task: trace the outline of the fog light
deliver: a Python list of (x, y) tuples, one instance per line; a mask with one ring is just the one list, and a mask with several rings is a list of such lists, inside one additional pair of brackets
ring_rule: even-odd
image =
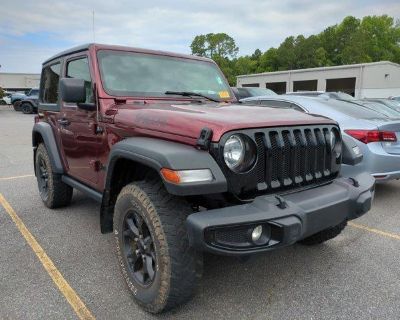
[(252, 239), (253, 242), (257, 242), (261, 237), (262, 235), (263, 229), (262, 225), (258, 225), (260, 226), (255, 227), (253, 230), (251, 235)]

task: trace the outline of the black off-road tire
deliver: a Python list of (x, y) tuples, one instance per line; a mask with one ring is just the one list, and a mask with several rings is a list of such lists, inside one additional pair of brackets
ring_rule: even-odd
[[(116, 252), (121, 271), (125, 281), (135, 300), (142, 308), (151, 313), (158, 313), (168, 310), (185, 302), (191, 298), (201, 277), (203, 260), (201, 255), (189, 246), (188, 238), (185, 223), (187, 215), (193, 211), (190, 205), (183, 199), (170, 195), (165, 189), (161, 181), (157, 180), (135, 182), (125, 186), (121, 191), (116, 202), (114, 214), (114, 232), (116, 247)], [(126, 251), (132, 250), (130, 246), (127, 250), (123, 247), (127, 240), (124, 234), (127, 218), (137, 213), (144, 221), (152, 238), (153, 247), (155, 258), (154, 278), (147, 287), (138, 281), (133, 272), (134, 264), (128, 262), (128, 255)]]
[(26, 102), (21, 104), (20, 108), (24, 114), (32, 114), (33, 112), (33, 106), (29, 103)]
[[(38, 147), (36, 151), (35, 160), (35, 170), (38, 183), (39, 191), (42, 200), (45, 205), (49, 208), (56, 208), (66, 206), (70, 203), (72, 198), (73, 192), (73, 188), (61, 181), (61, 175), (54, 173), (48, 153), (45, 146), (42, 142)], [(46, 187), (44, 185), (45, 182), (47, 182)], [(44, 167), (44, 171), (42, 167)]]
[(335, 226), (321, 231), (304, 239), (298, 242), (301, 244), (306, 245), (312, 246), (310, 245), (317, 245), (334, 238), (340, 234), (343, 231), (347, 224), (347, 220)]

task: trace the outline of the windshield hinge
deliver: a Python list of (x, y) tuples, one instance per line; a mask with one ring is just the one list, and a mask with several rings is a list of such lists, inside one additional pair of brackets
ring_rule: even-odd
[(206, 127), (201, 130), (200, 135), (197, 141), (197, 145), (200, 149), (204, 150), (208, 150), (209, 149), (211, 140), (213, 133), (212, 129)]

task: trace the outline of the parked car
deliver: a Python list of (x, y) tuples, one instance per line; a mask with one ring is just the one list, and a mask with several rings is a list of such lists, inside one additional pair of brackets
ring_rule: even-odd
[(34, 166), (40, 197), (46, 207), (53, 208), (69, 205), (74, 188), (100, 202), (100, 225), (103, 233), (113, 232), (117, 262), (123, 277), (136, 302), (146, 310), (155, 313), (177, 306), (190, 298), (201, 276), (203, 251), (223, 255), (246, 256), (276, 249), (298, 242), (309, 245), (316, 245), (335, 237), (345, 228), (347, 221), (365, 214), (371, 207), (375, 181), (369, 174), (361, 173), (348, 178), (340, 175), (341, 163), (356, 164), (362, 159), (360, 153), (354, 152), (355, 142), (343, 143), (339, 128), (334, 120), (290, 110), (257, 108), (238, 103), (221, 71), (213, 60), (200, 57), (126, 47), (91, 44), (64, 51), (43, 63), (39, 109), (41, 115), (36, 117), (33, 128)]
[(379, 182), (385, 182), (394, 179), (400, 179), (400, 113), (397, 118), (392, 118), (382, 113), (355, 103), (320, 97), (313, 97), (289, 95), (274, 97), (260, 97), (243, 99), (243, 103), (254, 103), (252, 104), (271, 107), (293, 109), (304, 112), (325, 116), (335, 120), (339, 123), (343, 135), (352, 137), (364, 155), (364, 160), (359, 164), (355, 166), (343, 166), (343, 174), (350, 175), (360, 172), (369, 172)]
[(4, 95), (0, 100), (0, 104), (9, 105), (11, 104), (11, 93), (6, 91), (5, 90)]
[(16, 111), (22, 111), (21, 101), (26, 99), (31, 100), (38, 99), (39, 91), (39, 89), (37, 88), (33, 88), (27, 93), (29, 94), (25, 94), (20, 92), (13, 93), (11, 96), (11, 103)]
[(384, 102), (383, 100), (389, 101), (386, 99), (357, 99), (350, 95), (346, 93), (342, 92), (335, 92), (313, 91), (301, 91), (299, 92), (295, 92), (287, 93), (286, 95), (308, 96), (311, 97), (318, 97), (330, 99), (334, 99), (348, 102), (352, 103), (357, 104), (384, 114), (385, 116), (397, 118), (399, 116), (397, 108), (393, 108), (395, 103)]
[(270, 95), (274, 96), (278, 94), (271, 90), (266, 88), (252, 87), (233, 87), (231, 88), (235, 96), (238, 100), (249, 97), (258, 96), (263, 96)]
[(37, 113), (38, 107), (38, 96), (27, 96), (26, 98), (18, 102), (17, 106), (24, 114), (28, 114)]

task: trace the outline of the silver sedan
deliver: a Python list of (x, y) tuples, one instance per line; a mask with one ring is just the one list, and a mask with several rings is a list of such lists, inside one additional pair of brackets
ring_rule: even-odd
[(364, 171), (368, 172), (374, 176), (377, 182), (385, 182), (394, 179), (400, 179), (400, 112), (397, 117), (389, 117), (381, 113), (354, 103), (342, 101), (325, 97), (310, 97), (290, 95), (283, 95), (281, 96), (262, 96), (243, 99), (241, 101), (247, 104), (261, 105), (269, 107), (289, 108), (304, 112), (326, 116), (338, 122), (342, 130), (342, 134), (352, 137), (363, 153), (364, 157), (362, 162), (355, 166), (343, 166), (342, 173), (347, 176), (359, 173)]

